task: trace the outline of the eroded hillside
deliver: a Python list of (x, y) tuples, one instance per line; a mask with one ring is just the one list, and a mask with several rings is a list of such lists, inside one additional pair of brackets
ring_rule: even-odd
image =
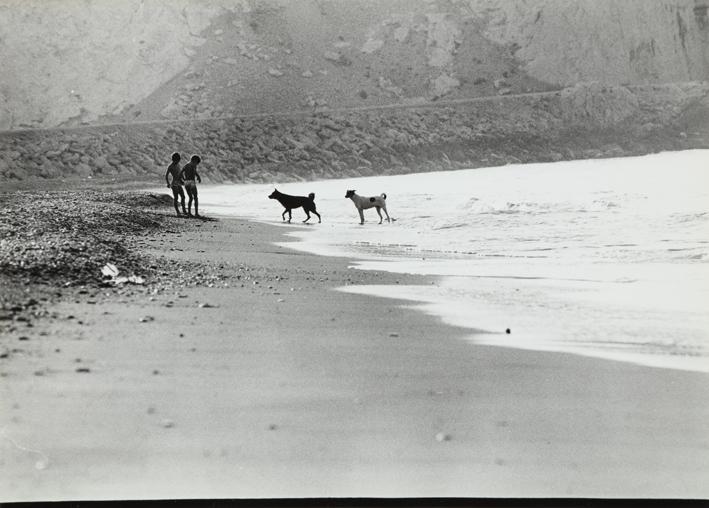
[(584, 81), (608, 85), (662, 83), (707, 79), (707, 10), (703, 0), (455, 0), (23, 0), (0, 0), (0, 59), (5, 65), (0, 80), (0, 129), (65, 126), (97, 123), (226, 117), (241, 114), (403, 104), (560, 89)]

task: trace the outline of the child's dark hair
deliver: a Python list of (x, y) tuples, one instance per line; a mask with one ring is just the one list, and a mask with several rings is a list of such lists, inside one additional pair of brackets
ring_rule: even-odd
[(177, 162), (181, 160), (181, 157), (179, 153), (176, 152), (172, 154), (172, 160), (173, 162)]
[(199, 163), (201, 162), (201, 158), (197, 155), (193, 155), (191, 158), (191, 162), (195, 163)]

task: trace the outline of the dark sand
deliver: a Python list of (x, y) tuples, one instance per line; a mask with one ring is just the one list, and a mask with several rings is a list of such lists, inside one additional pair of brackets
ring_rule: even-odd
[(176, 232), (143, 237), (141, 252), (174, 260), (175, 271), (191, 265), (200, 272), (206, 260), (223, 276), (195, 287), (178, 285), (103, 293), (94, 290), (50, 303), (48, 316), (3, 334), (2, 345), (10, 354), (0, 360), (0, 501), (177, 498), (424, 496), (525, 497), (709, 497), (709, 375), (651, 368), (576, 356), (473, 345), (464, 339), (468, 333), (406, 307), (411, 303), (336, 292), (331, 289), (347, 284), (435, 283), (434, 279), (350, 270), (346, 259), (312, 256), (273, 245), (284, 240), (282, 228), (231, 219), (212, 222), (165, 219)]

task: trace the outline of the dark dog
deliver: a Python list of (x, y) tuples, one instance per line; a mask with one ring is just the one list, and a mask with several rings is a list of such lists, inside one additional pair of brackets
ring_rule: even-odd
[(321, 221), (321, 216), (316, 210), (316, 206), (314, 202), (315, 194), (311, 192), (308, 197), (300, 196), (293, 196), (281, 193), (275, 188), (273, 192), (269, 197), (269, 199), (276, 199), (285, 209), (282, 215), (283, 220), (285, 221), (285, 215), (287, 212), (289, 216), (288, 221), (290, 224), (292, 216), (291, 210), (301, 207), (304, 209), (307, 217), (303, 222), (307, 222), (311, 217), (310, 212), (314, 213), (318, 218), (319, 224)]

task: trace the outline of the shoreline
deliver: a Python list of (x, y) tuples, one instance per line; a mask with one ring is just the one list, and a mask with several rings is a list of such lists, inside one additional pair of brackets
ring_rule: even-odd
[(3, 348), (21, 350), (1, 359), (2, 387), (0, 391), (0, 489), (4, 502), (43, 500), (281, 497), (644, 497), (708, 498), (709, 492), (703, 481), (709, 471), (709, 438), (705, 431), (709, 385), (705, 374), (661, 370), (565, 354), (515, 350), (472, 344), (463, 340), (468, 331), (447, 325), (401, 301), (333, 291), (339, 286), (369, 284), (430, 284), (434, 278), (349, 269), (350, 259), (311, 255), (286, 247), (288, 229), (236, 218), (207, 222), (171, 218), (165, 204), (165, 228), (137, 239), (134, 246), (175, 280), (116, 291), (74, 290), (47, 307), (48, 314), (3, 336)]
[[(690, 241), (684, 225), (666, 225), (667, 231), (645, 231), (631, 239), (624, 231), (654, 221), (678, 220), (653, 208), (653, 214), (634, 211), (635, 204), (625, 202), (616, 182), (616, 194), (594, 188), (594, 193), (574, 199), (544, 195), (538, 208), (525, 200), (536, 200), (512, 189), (522, 173), (536, 171), (537, 177), (563, 185), (558, 173), (577, 175), (579, 181), (591, 174), (622, 175), (627, 183), (646, 174), (650, 180), (661, 177), (650, 169), (673, 165), (700, 170), (704, 152), (685, 152), (610, 161), (605, 168), (592, 161), (538, 165), (487, 170), (476, 170), (275, 185), (288, 193), (314, 192), (326, 219), (322, 225), (314, 224), (288, 234), (299, 242), (290, 247), (312, 254), (354, 259), (355, 268), (444, 276), (435, 288), (373, 287), (370, 296), (389, 296), (416, 302), (448, 323), (489, 333), (477, 336), (477, 342), (535, 350), (566, 352), (656, 367), (707, 372), (707, 320), (701, 316), (706, 274), (702, 263), (675, 259), (671, 245), (689, 253), (705, 252), (699, 243)], [(263, 198), (272, 187), (265, 185), (216, 186), (205, 189), (201, 205), (227, 216), (242, 213), (252, 219), (273, 224), (278, 208)], [(377, 226), (374, 211), (364, 227), (356, 226), (351, 203), (341, 198), (345, 188), (395, 192), (391, 197), (393, 213), (402, 220), (390, 225)], [(658, 199), (658, 190), (635, 184), (633, 190), (652, 203), (676, 210), (703, 210), (701, 201), (685, 192), (681, 205), (669, 205), (673, 196), (692, 188), (697, 178), (675, 175), (662, 192), (665, 204)], [(569, 201), (558, 205), (565, 210), (578, 210), (578, 236), (558, 233), (565, 226), (551, 203), (559, 199)], [(461, 216), (471, 203), (465, 201), (466, 194), (446, 193), (447, 189), (473, 188), (477, 219)], [(553, 231), (525, 223), (525, 217), (552, 224)], [(641, 213), (638, 223), (617, 218), (625, 212), (628, 217)], [(521, 242), (503, 241), (504, 234), (523, 237)], [(549, 322), (544, 316), (556, 309), (564, 309)], [(582, 241), (582, 234), (595, 235), (589, 246)], [(679, 239), (676, 246), (664, 239), (674, 234)], [(497, 230), (512, 225), (514, 230), (496, 235)], [(550, 238), (548, 242), (531, 241), (531, 237)], [(563, 195), (576, 195), (572, 186)], [(507, 328), (514, 330), (513, 335), (504, 335)], [(599, 192), (605, 200), (597, 202)]]

